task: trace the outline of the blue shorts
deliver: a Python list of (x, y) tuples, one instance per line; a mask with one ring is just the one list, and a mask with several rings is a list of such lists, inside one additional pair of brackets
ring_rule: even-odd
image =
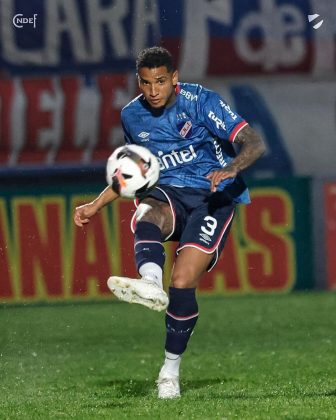
[(159, 185), (150, 192), (147, 197), (153, 197), (160, 201), (166, 202), (170, 205), (173, 217), (173, 228), (171, 232), (164, 240), (178, 241), (177, 254), (182, 249), (186, 247), (194, 247), (208, 254), (214, 253), (214, 257), (207, 269), (209, 271), (214, 267), (224, 247), (226, 239), (230, 230), (235, 211), (235, 204), (227, 196), (224, 192), (218, 192), (212, 193), (211, 191), (202, 189), (195, 189), (188, 187), (181, 188), (164, 185)]

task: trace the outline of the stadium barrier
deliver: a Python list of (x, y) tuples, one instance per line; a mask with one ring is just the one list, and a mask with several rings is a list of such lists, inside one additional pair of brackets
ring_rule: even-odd
[[(118, 200), (98, 213), (86, 227), (80, 229), (73, 224), (72, 217), (74, 207), (91, 199), (105, 187), (103, 169), (83, 169), (76, 171), (53, 172), (42, 177), (36, 172), (21, 177), (12, 175), (1, 179), (0, 220), (0, 302), (26, 302), (97, 299), (112, 298), (105, 282), (110, 275), (136, 276), (133, 257), (133, 238), (128, 224), (135, 209), (131, 200)], [(288, 178), (253, 180), (249, 182), (253, 205), (240, 206), (224, 251), (215, 268), (204, 276), (199, 289), (201, 293), (230, 293), (283, 292), (314, 288), (313, 245), (312, 241), (311, 180), (307, 178)], [(168, 243), (166, 247), (166, 260), (165, 281), (167, 285), (177, 243)]]

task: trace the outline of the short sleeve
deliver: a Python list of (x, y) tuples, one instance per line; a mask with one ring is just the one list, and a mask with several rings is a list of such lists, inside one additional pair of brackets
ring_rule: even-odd
[(199, 110), (202, 116), (203, 122), (207, 129), (214, 135), (223, 140), (227, 140), (233, 143), (240, 130), (248, 124), (242, 117), (233, 110), (231, 108), (217, 93), (211, 91), (207, 91), (202, 94), (199, 104), (200, 105)]

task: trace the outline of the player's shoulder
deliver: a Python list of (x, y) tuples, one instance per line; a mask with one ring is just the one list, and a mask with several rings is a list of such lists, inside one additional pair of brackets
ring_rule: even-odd
[(135, 109), (141, 106), (140, 103), (140, 101), (143, 95), (141, 94), (134, 98), (122, 108), (121, 112), (124, 113), (132, 112)]
[(182, 100), (186, 102), (195, 103), (201, 103), (206, 100), (212, 97), (218, 97), (218, 94), (214, 91), (203, 86), (204, 85), (193, 83), (178, 83), (178, 91), (180, 95)]
[(180, 97), (185, 99), (186, 100), (193, 101), (197, 101), (199, 97), (199, 96), (204, 88), (201, 84), (191, 83), (179, 82), (177, 86), (177, 92), (182, 96)]

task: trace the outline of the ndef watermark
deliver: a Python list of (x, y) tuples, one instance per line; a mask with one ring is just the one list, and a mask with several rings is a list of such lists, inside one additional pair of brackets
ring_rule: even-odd
[(34, 14), (33, 17), (24, 17), (23, 14), (16, 14), (13, 18), (13, 25), (18, 28), (22, 28), (24, 24), (32, 24), (35, 29), (36, 27), (37, 14)]

